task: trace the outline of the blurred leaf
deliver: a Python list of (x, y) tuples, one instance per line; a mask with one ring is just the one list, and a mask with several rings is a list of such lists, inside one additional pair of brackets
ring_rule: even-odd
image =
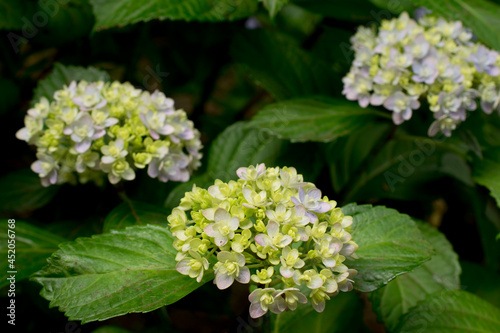
[(354, 221), (352, 231), (353, 240), (360, 246), (355, 253), (359, 258), (349, 263), (349, 267), (358, 270), (358, 274), (354, 279), (356, 289), (363, 292), (371, 292), (381, 287), (398, 276), (414, 269), (430, 259), (432, 251), (432, 247), (422, 236), (414, 221), (407, 215), (399, 213), (395, 210), (380, 206), (376, 206), (369, 209), (365, 206), (359, 206), (359, 213), (355, 211), (357, 207), (352, 205), (346, 210), (345, 207), (342, 211), (350, 211)]
[(395, 332), (407, 333), (412, 332), (440, 333), (449, 332), (500, 332), (500, 310), (489, 303), (472, 294), (465, 291), (457, 290), (448, 290), (436, 293), (429, 297), (424, 301), (420, 303), (401, 319), (398, 327)]
[[(15, 229), (8, 228), (7, 221), (3, 221), (0, 225), (0, 253), (4, 259), (0, 262), (1, 275), (0, 288), (6, 286), (10, 283), (7, 279), (9, 276), (8, 271), (17, 271), (15, 280), (17, 282), (26, 278), (46, 265), (46, 259), (54, 252), (58, 249), (58, 245), (66, 240), (54, 234), (25, 222), (17, 220), (15, 223)], [(9, 252), (8, 241), (8, 230), (14, 230), (15, 239), (15, 245), (14, 252)], [(11, 269), (8, 265), (11, 264), (7, 259), (8, 255), (15, 254), (14, 262), (15, 268)]]
[(201, 0), (152, 0), (146, 3), (129, 0), (89, 0), (93, 6), (96, 19), (96, 24), (95, 29), (99, 30), (117, 26), (123, 26), (136, 23), (142, 21), (146, 22), (154, 19), (167, 20), (183, 20), (214, 21), (235, 20), (243, 18), (248, 16), (256, 10), (258, 2), (254, 0), (215, 0), (211, 1)]
[(0, 211), (5, 212), (25, 212), (34, 210), (48, 204), (58, 191), (60, 186), (55, 186), (43, 187), (39, 178), (38, 175), (29, 169), (22, 169), (11, 173), (10, 173), (0, 178), (0, 188), (2, 189), (0, 192)]
[(276, 15), (283, 7), (285, 5), (290, 1), (288, 0), (263, 0), (264, 7), (267, 9), (271, 18), (274, 18)]
[[(330, 173), (334, 189), (338, 194), (351, 179), (359, 175), (358, 169), (361, 167), (363, 163), (380, 144), (384, 143), (380, 141), (387, 137), (394, 125), (387, 122), (370, 122), (357, 131), (347, 136), (342, 137), (324, 146), (324, 153), (330, 168)], [(368, 136), (371, 140), (365, 140)]]
[(346, 202), (366, 200), (373, 198), (392, 198), (406, 200), (418, 199), (426, 195), (436, 195), (435, 189), (427, 185), (432, 181), (447, 176), (451, 176), (458, 179), (468, 185), (472, 184), (470, 168), (456, 145), (436, 138), (429, 138), (414, 136), (409, 136), (396, 131), (394, 138), (387, 142), (376, 155), (370, 155), (370, 159), (363, 170), (359, 170), (354, 181), (346, 186), (344, 200)]
[(361, 324), (359, 320), (352, 320), (356, 317), (362, 315), (360, 300), (357, 294), (353, 292), (341, 293), (328, 301), (327, 300), (325, 310), (321, 313), (316, 312), (310, 303), (306, 304), (299, 304), (296, 310), (292, 311), (286, 311), (278, 315), (271, 314), (271, 318), (272, 332), (302, 333), (306, 332), (311, 333), (354, 332), (359, 325)]
[(322, 32), (318, 39), (312, 47), (311, 52), (317, 57), (331, 64), (333, 69), (340, 78), (344, 76), (348, 73), (355, 55), (355, 51), (351, 49), (350, 39), (353, 35), (353, 31), (345, 29), (341, 29), (327, 26), (322, 26)]
[(500, 206), (500, 148), (492, 148), (484, 152), (484, 157), (482, 160), (478, 159), (474, 162), (473, 167), (473, 178), (477, 183), (486, 187), (490, 190), (491, 194), (495, 199), (499, 208)]
[(131, 201), (127, 202), (123, 202), (109, 213), (104, 222), (103, 229), (103, 233), (113, 230), (122, 230), (129, 226), (153, 224), (167, 226), (168, 222), (167, 223), (168, 212), (165, 208), (140, 202)]
[(452, 246), (443, 234), (433, 227), (428, 224), (419, 222), (417, 225), (424, 237), (435, 248), (435, 253), (430, 260), (426, 262), (414, 270), (404, 275), (399, 276), (384, 287), (372, 293), (371, 297), (374, 309), (378, 315), (380, 320), (388, 327), (389, 331), (393, 331), (397, 325), (400, 317), (406, 313), (420, 301), (424, 300), (429, 295), (444, 289), (460, 289), (460, 283), (459, 278), (461, 270), (458, 260), (458, 256), (453, 250)]
[(447, 0), (443, 1), (423, 0), (408, 0), (415, 5), (425, 7), (433, 11), (433, 13), (445, 17), (449, 19), (462, 21), (465, 27), (471, 28), (473, 33), (480, 39), (493, 48), (499, 50), (500, 48), (500, 35), (496, 32), (500, 30), (500, 6), (490, 1), (484, 0)]
[(26, 24), (26, 20), (34, 14), (37, 7), (37, 3), (32, 1), (12, 0), (0, 0), (0, 29), (5, 30), (21, 30)]
[(500, 274), (497, 272), (481, 265), (472, 262), (464, 261), (460, 262), (462, 268), (461, 281), (462, 289), (474, 294), (500, 308)]
[(46, 97), (49, 101), (53, 100), (53, 95), (56, 90), (62, 89), (64, 85), (69, 85), (73, 80), (78, 81), (82, 80), (91, 81), (109, 81), (110, 79), (107, 73), (99, 69), (92, 67), (68, 66), (55, 62), (53, 71), (44, 79), (39, 81), (37, 86), (34, 91), (33, 103), (37, 103), (42, 97)]
[(207, 167), (207, 172), (213, 180), (218, 179), (226, 181), (236, 178), (236, 169), (259, 163), (267, 163), (270, 167), (279, 154), (285, 142), (274, 137), (263, 131), (252, 128), (246, 123), (240, 122), (229, 127), (217, 137), (211, 145), (210, 150)]
[(231, 49), (231, 54), (235, 62), (239, 64), (243, 71), (249, 75), (257, 84), (261, 86), (277, 99), (286, 99), (294, 97), (316, 94), (329, 94), (335, 91), (341, 91), (340, 77), (336, 77), (329, 64), (324, 63), (299, 47), (297, 43), (290, 37), (262, 29), (252, 31), (247, 31), (235, 39)]
[(207, 169), (204, 175), (198, 177), (185, 184), (181, 184), (172, 191), (167, 198), (165, 206), (171, 208), (176, 207), (186, 192), (191, 190), (194, 183), (199, 187), (204, 187), (213, 184), (215, 179), (219, 179), (223, 181), (228, 181), (236, 178), (236, 171), (238, 168), (265, 162), (269, 166), (273, 166), (276, 159), (286, 143), (262, 131), (249, 127), (247, 123), (242, 122), (238, 122), (229, 127), (215, 139), (210, 148)]
[(365, 0), (352, 0), (348, 1), (328, 0), (295, 0), (294, 3), (310, 11), (329, 17), (344, 21), (365, 22), (377, 19), (373, 16), (378, 13), (379, 9), (369, 2)]
[(309, 37), (314, 37), (314, 33), (318, 28), (324, 18), (320, 15), (309, 11), (299, 6), (292, 3), (289, 3), (284, 6), (276, 17), (268, 23), (259, 15), (259, 21), (261, 21), (263, 26), (272, 25), (275, 31), (279, 31), (282, 33), (294, 38), (298, 42), (307, 43)]
[(48, 1), (44, 0), (39, 2), (39, 11), (48, 15), (49, 17), (47, 24), (39, 27), (41, 31), (36, 37), (37, 41), (41, 41), (49, 45), (59, 45), (79, 38), (86, 37), (90, 34), (94, 21), (94, 17), (92, 12), (92, 8), (87, 0), (76, 0), (54, 1)]
[[(195, 280), (176, 271), (175, 256), (177, 252), (173, 247), (173, 237), (168, 229), (160, 226), (150, 225), (146, 226), (135, 226), (122, 230), (94, 236), (90, 238), (80, 238), (75, 241), (62, 244), (59, 250), (48, 259), (49, 264), (31, 278), (43, 286), (41, 295), (50, 302), (50, 307), (57, 307), (71, 320), (80, 320), (84, 323), (97, 320), (103, 320), (133, 312), (148, 312), (177, 301), (202, 285)], [(213, 274), (206, 273), (203, 282), (213, 279)]]
[(361, 108), (354, 103), (343, 100), (319, 96), (315, 97), (289, 100), (272, 104), (267, 106), (263, 109), (251, 120), (250, 125), (260, 128), (265, 129), (281, 138), (288, 139), (292, 141), (315, 141), (328, 142), (340, 137), (345, 136), (359, 129), (368, 123), (373, 121), (380, 113), (374, 109)]
[(412, 4), (412, 0), (400, 0), (396, 1), (388, 0), (370, 0), (370, 2), (377, 6), (388, 10), (386, 11), (378, 11), (374, 14), (376, 22), (380, 23), (382, 19), (388, 19), (392, 16), (398, 13), (405, 11), (411, 14), (416, 9), (414, 4)]

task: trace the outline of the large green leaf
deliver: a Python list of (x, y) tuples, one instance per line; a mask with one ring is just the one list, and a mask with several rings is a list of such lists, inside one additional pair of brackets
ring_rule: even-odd
[(257, 84), (261, 86), (277, 99), (283, 99), (316, 94), (324, 94), (328, 95), (341, 90), (340, 76), (336, 76), (329, 64), (323, 62), (301, 48), (296, 41), (287, 36), (266, 30), (260, 29), (255, 31), (247, 31), (236, 38), (232, 46), (231, 53), (234, 59), (240, 66)]
[(460, 283), (459, 278), (461, 270), (458, 260), (458, 256), (453, 250), (451, 245), (443, 234), (433, 227), (425, 223), (417, 223), (417, 224), (425, 239), (433, 245), (435, 252), (431, 259), (411, 272), (397, 277), (386, 286), (376, 291), (372, 295), (372, 299), (374, 308), (382, 322), (392, 331), (397, 325), (400, 317), (406, 313), (420, 301), (424, 300), (429, 295), (441, 290), (450, 289), (460, 289)]
[(140, 202), (130, 201), (124, 202), (111, 211), (105, 219), (103, 227), (103, 232), (108, 232), (112, 230), (122, 230), (129, 226), (153, 224), (166, 226), (168, 224), (167, 220), (168, 212), (165, 208)]
[(249, 127), (247, 123), (238, 123), (231, 126), (218, 136), (211, 146), (207, 168), (207, 173), (214, 179), (219, 179), (226, 181), (235, 178), (236, 170), (240, 167), (260, 163), (273, 163), (275, 158), (286, 143), (262, 131)]
[[(365, 162), (379, 146), (385, 143), (383, 140), (387, 138), (393, 126), (393, 125), (387, 122), (370, 122), (351, 135), (345, 136), (325, 145), (324, 148), (324, 154), (330, 169), (330, 173), (334, 190), (338, 193), (351, 181), (359, 175), (359, 170)], [(370, 137), (370, 140), (366, 140), (366, 137)]]
[(486, 187), (490, 190), (491, 194), (496, 200), (498, 206), (500, 207), (500, 148), (492, 148), (484, 152), (484, 158), (481, 160), (476, 160), (473, 166), (473, 179), (478, 183)]
[(354, 218), (352, 236), (359, 247), (356, 253), (359, 258), (346, 264), (351, 268), (358, 269), (358, 275), (354, 278), (356, 289), (363, 292), (371, 292), (381, 287), (399, 275), (409, 272), (429, 260), (432, 252), (432, 247), (422, 236), (415, 223), (408, 215), (399, 213), (395, 210), (380, 206), (376, 206), (369, 209), (365, 206), (359, 206), (359, 213), (355, 206), (350, 205), (342, 211), (350, 214)]
[(194, 183), (199, 187), (204, 187), (211, 184), (216, 179), (227, 181), (235, 178), (237, 169), (241, 167), (262, 163), (272, 165), (281, 151), (287, 143), (261, 130), (256, 129), (249, 127), (247, 123), (242, 122), (238, 122), (229, 127), (216, 138), (212, 144), (208, 156), (209, 156), (206, 173), (193, 179), (187, 183), (181, 184), (172, 191), (167, 198), (165, 205), (170, 208), (176, 207), (186, 192), (191, 190)]
[(263, 0), (264, 7), (267, 9), (271, 18), (274, 18), (276, 15), (282, 8), (285, 5), (290, 1), (288, 0)]
[(166, 20), (185, 20), (214, 21), (233, 20), (243, 18), (248, 16), (256, 10), (258, 2), (253, 0), (152, 0), (146, 3), (132, 0), (89, 0), (93, 6), (97, 22), (95, 27), (97, 30), (104, 29), (116, 26), (123, 26), (143, 21), (149, 21), (155, 19)]
[(50, 202), (50, 201), (59, 190), (59, 186), (43, 187), (37, 174), (28, 169), (22, 169), (8, 174), (0, 178), (0, 211), (5, 212), (25, 212), (33, 210), (43, 206)]
[[(50, 307), (58, 307), (71, 320), (80, 320), (84, 323), (97, 320), (102, 320), (132, 312), (147, 312), (175, 302), (202, 285), (195, 280), (176, 271), (175, 256), (177, 252), (173, 247), (173, 238), (168, 228), (152, 225), (130, 227), (122, 231), (116, 231), (87, 238), (80, 238), (73, 242), (64, 243), (48, 260), (49, 264), (31, 278), (43, 286), (41, 295), (50, 301)], [(203, 282), (213, 279), (213, 275), (208, 272), (205, 276)]]
[(296, 99), (275, 103), (267, 106), (258, 113), (251, 121), (251, 125), (260, 128), (265, 129), (280, 137), (294, 141), (320, 141), (324, 142), (331, 141), (339, 137), (345, 136), (359, 129), (368, 123), (373, 121), (382, 114), (375, 110), (367, 108), (361, 108), (357, 104), (344, 100), (318, 96), (315, 97)]
[(33, 102), (36, 102), (43, 97), (53, 101), (53, 95), (55, 91), (63, 88), (63, 85), (67, 85), (73, 80), (77, 81), (81, 80), (92, 81), (107, 81), (110, 79), (108, 73), (93, 67), (68, 66), (58, 63), (56, 63), (52, 72), (44, 79), (40, 80), (34, 91)]
[(401, 319), (400, 324), (395, 332), (408, 333), (414, 332), (437, 333), (468, 332), (483, 332), (485, 333), (500, 332), (500, 310), (489, 303), (472, 294), (465, 291), (457, 290), (447, 290), (432, 295), (415, 307), (406, 315)]
[[(24, 279), (41, 268), (46, 264), (46, 260), (51, 254), (57, 250), (59, 244), (66, 240), (52, 233), (23, 221), (15, 221), (15, 229), (8, 228), (7, 221), (4, 220), (0, 225), (0, 255), (5, 259), (1, 261), (0, 266), (1, 271), (0, 278), (0, 288), (9, 284), (7, 271), (17, 271), (16, 276), (16, 282)], [(9, 250), (8, 243), (9, 237), (8, 230), (13, 230), (15, 237), (15, 243), (14, 253)], [(13, 262), (8, 262), (7, 257), (13, 254), (15, 255), (14, 268), (8, 267)]]
[(432, 10), (435, 14), (443, 16), (449, 19), (458, 20), (462, 21), (465, 26), (472, 29), (472, 32), (488, 45), (500, 51), (500, 35), (496, 32), (500, 30), (500, 6), (488, 0), (447, 0), (443, 1), (423, 0), (409, 0), (417, 6), (422, 6)]
[(360, 321), (353, 321), (354, 317), (362, 315), (362, 308), (360, 300), (357, 294), (353, 292), (343, 293), (343, 292), (326, 302), (325, 310), (321, 313), (316, 312), (310, 304), (299, 304), (296, 310), (292, 311), (286, 311), (278, 315), (271, 314), (271, 319), (273, 328), (272, 332), (291, 333), (305, 333), (303, 332), (313, 333), (354, 332), (361, 323)]

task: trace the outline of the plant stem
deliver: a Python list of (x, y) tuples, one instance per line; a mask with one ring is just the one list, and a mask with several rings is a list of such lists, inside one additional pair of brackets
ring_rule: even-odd
[(120, 184), (115, 185), (115, 187), (117, 191), (118, 196), (128, 205), (131, 211), (131, 213), (135, 219), (137, 223), (140, 223), (140, 220), (132, 201), (128, 198), (124, 189), (123, 184), (119, 183)]
[(216, 251), (217, 247), (214, 247), (209, 253), (206, 258), (208, 260), (215, 251)]

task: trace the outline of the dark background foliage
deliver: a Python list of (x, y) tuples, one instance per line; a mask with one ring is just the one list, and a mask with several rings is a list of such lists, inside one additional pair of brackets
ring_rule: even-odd
[[(15, 138), (15, 132), (23, 126), (23, 118), (33, 99), (33, 91), (53, 70), (56, 63), (86, 67), (90, 66), (106, 71), (113, 80), (128, 81), (137, 87), (151, 91), (158, 89), (174, 99), (177, 107), (185, 110), (201, 132), (204, 149), (203, 167), (194, 174), (200, 187), (234, 172), (233, 166), (224, 166), (230, 159), (215, 161), (225, 173), (214, 176), (207, 164), (214, 139), (235, 122), (249, 120), (263, 108), (274, 102), (314, 95), (323, 95), (341, 100), (341, 78), (348, 71), (353, 55), (349, 48), (349, 38), (360, 24), (376, 23), (414, 5), (426, 5), (427, 1), (401, 2), (396, 10), (383, 1), (295, 1), (284, 6), (274, 18), (261, 3), (240, 19), (218, 22), (206, 22), (175, 20), (153, 20), (117, 26), (109, 21), (96, 21), (92, 6), (85, 0), (70, 0), (45, 24), (35, 27), (32, 36), (21, 42), (17, 37), (26, 36), (37, 10), (37, 1), (20, 1), (24, 7), (21, 13), (17, 12), (13, 1), (0, 0), (0, 5), (10, 17), (1, 23), (0, 54), (0, 141), (3, 145), (0, 173), (0, 205), (2, 218), (14, 218), (27, 221), (67, 240), (102, 233), (105, 218), (121, 201), (114, 186), (68, 185), (42, 189), (35, 174), (27, 170), (35, 157), (34, 148)], [(425, 115), (416, 117), (398, 129), (384, 119), (370, 119), (349, 128), (349, 136), (332, 137), (324, 142), (290, 142), (273, 137), (258, 128), (241, 130), (245, 133), (228, 139), (241, 140), (239, 149), (244, 151), (253, 139), (262, 150), (250, 146), (246, 155), (266, 157), (271, 165), (294, 166), (327, 195), (343, 205), (349, 202), (368, 203), (388, 206), (430, 223), (444, 233), (459, 256), (462, 266), (461, 288), (475, 293), (499, 306), (500, 292), (498, 281), (500, 247), (492, 238), (499, 230), (500, 214), (488, 190), (473, 183), (471, 167), (487, 150), (500, 145), (498, 134), (500, 120), (497, 114), (487, 118), (478, 112), (449, 139), (434, 144), (436, 150), (420, 165), (412, 165), (410, 153), (420, 149), (415, 140), (424, 142), (429, 120)], [(136, 332), (187, 332), (258, 331), (266, 328), (262, 322), (248, 321), (247, 290), (241, 286), (222, 292), (208, 284), (173, 305), (147, 314), (130, 314), (107, 321), (73, 326), (60, 311), (48, 308), (48, 302), (38, 296), (40, 286), (25, 280), (17, 283), (16, 302), (20, 319), (16, 327), (21, 332), (90, 332), (102, 326), (112, 325)], [(160, 183), (139, 173), (137, 181), (124, 184), (124, 190), (132, 200), (166, 207), (165, 215), (193, 184)], [(348, 327), (348, 331), (384, 331), (370, 308), (369, 300), (364, 296), (360, 299), (338, 298), (350, 313), (338, 313), (339, 329)], [(406, 176), (391, 189), (386, 172), (401, 176), (404, 160), (409, 166)], [(483, 30), (479, 21), (477, 35), (498, 49), (499, 41)], [(259, 161), (238, 157), (243, 166)]]

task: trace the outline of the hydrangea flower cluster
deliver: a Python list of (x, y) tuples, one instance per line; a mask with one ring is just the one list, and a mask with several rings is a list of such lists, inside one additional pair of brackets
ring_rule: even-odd
[(134, 180), (135, 170), (147, 168), (148, 175), (161, 181), (187, 181), (192, 171), (200, 165), (202, 147), (199, 134), (183, 110), (175, 110), (174, 101), (158, 91), (151, 93), (134, 88), (130, 83), (106, 83), (101, 81), (92, 83), (82, 81), (73, 83), (54, 93), (52, 103), (43, 97), (28, 113), (25, 118), (25, 127), (16, 132), (16, 137), (37, 147), (37, 160), (31, 166), (32, 170), (39, 174), (43, 185), (92, 181), (102, 183), (106, 174), (111, 183), (115, 184), (122, 180)]
[(342, 291), (346, 292), (353, 289), (352, 277), (358, 273), (346, 265), (346, 259), (354, 259), (357, 246), (350, 234), (350, 227), (353, 221), (351, 216), (344, 216), (340, 208), (336, 208), (336, 202), (320, 195), (321, 191), (311, 183), (303, 182), (303, 177), (293, 168), (266, 168), (264, 164), (237, 169), (238, 180), (225, 183), (219, 180), (207, 190), (193, 186), (193, 190), (187, 193), (168, 218), (170, 228), (175, 239), (174, 246), (179, 252), (176, 257), (178, 271), (200, 282), (204, 274), (210, 267), (210, 259), (217, 259), (213, 267), (215, 274), (214, 282), (219, 289), (227, 289), (235, 280), (241, 283), (252, 283), (260, 286), (250, 294), (250, 314), (254, 319), (263, 315), (269, 310), (274, 313), (297, 309), (298, 303), (307, 303), (309, 299), (317, 312), (323, 311), (326, 300)]
[(402, 13), (398, 18), (383, 21), (378, 31), (365, 27), (358, 28), (357, 33), (351, 38), (352, 48), (355, 52), (355, 58), (349, 73), (343, 79), (344, 85), (343, 94), (350, 100), (357, 100), (361, 107), (383, 105), (386, 109), (391, 110), (394, 123), (398, 125), (412, 117), (413, 110), (419, 109), (422, 101), (427, 101), (435, 119), (427, 133), (432, 137), (440, 131), (447, 136), (466, 118), (467, 111), (473, 111), (478, 107), (477, 99), (485, 113), (489, 114), (494, 110), (500, 110), (500, 58), (498, 53), (489, 49), (482, 44), (473, 42), (471, 31), (464, 27), (460, 21), (450, 21), (430, 15), (424, 15), (416, 21), (410, 18), (407, 13)]

